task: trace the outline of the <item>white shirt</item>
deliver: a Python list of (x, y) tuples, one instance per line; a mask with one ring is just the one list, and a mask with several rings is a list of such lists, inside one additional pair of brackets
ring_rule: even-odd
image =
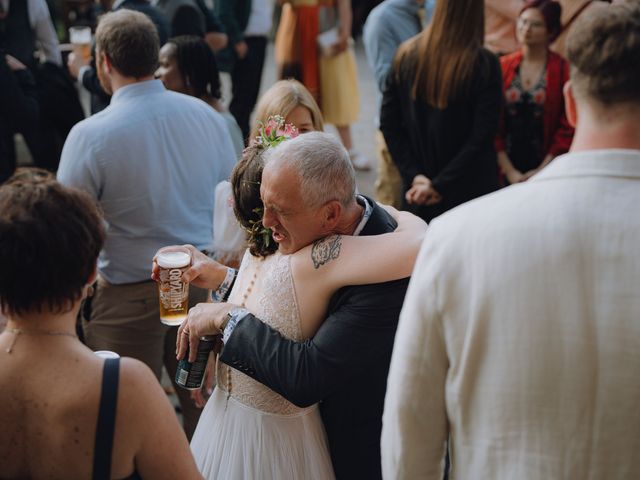
[(202, 250), (211, 247), (216, 184), (229, 177), (236, 159), (226, 124), (220, 114), (203, 102), (193, 97), (166, 90), (160, 80), (149, 80), (125, 86), (115, 91), (109, 107), (74, 126), (65, 143), (58, 172), (58, 180), (63, 184), (84, 189), (100, 202), (109, 226), (106, 242), (99, 258), (98, 267), (103, 277), (113, 285), (148, 280), (150, 262), (157, 249), (168, 245), (189, 243)]
[(382, 453), (384, 478), (440, 479), (445, 446), (449, 434), (453, 470), (450, 479), (640, 479), (640, 219), (640, 150), (605, 150), (562, 155), (531, 180), (470, 202), (434, 220), (430, 225), (409, 286), (394, 345), (383, 418)]
[(251, 10), (247, 26), (243, 34), (245, 36), (267, 36), (270, 32), (272, 27), (273, 5), (272, 0), (252, 0), (251, 5)]
[[(47, 5), (45, 0), (27, 0), (27, 5), (30, 25), (34, 31), (36, 37), (36, 41), (39, 47), (43, 52), (47, 61), (54, 63), (62, 67), (62, 61), (57, 37), (50, 15)], [(0, 2), (8, 14), (10, 7), (10, 0), (0, 0)], [(23, 0), (12, 0), (15, 1), (25, 1)]]

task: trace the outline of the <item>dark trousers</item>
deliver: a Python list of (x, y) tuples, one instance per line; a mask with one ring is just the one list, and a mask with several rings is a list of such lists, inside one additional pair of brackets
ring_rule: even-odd
[(246, 145), (250, 132), (250, 125), (249, 127), (250, 116), (257, 101), (261, 80), (266, 50), (267, 38), (263, 36), (257, 36), (253, 37), (245, 37), (244, 41), (248, 44), (248, 53), (244, 59), (236, 59), (234, 66), (231, 72), (232, 84), (232, 93), (233, 97), (229, 109), (236, 120), (242, 132)]

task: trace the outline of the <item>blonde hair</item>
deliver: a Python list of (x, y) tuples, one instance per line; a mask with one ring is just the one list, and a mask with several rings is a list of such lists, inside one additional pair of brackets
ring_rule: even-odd
[(260, 122), (266, 122), (270, 116), (279, 115), (286, 118), (296, 106), (302, 106), (308, 109), (310, 113), (314, 129), (317, 131), (323, 131), (323, 119), (319, 108), (313, 97), (303, 84), (293, 79), (288, 79), (277, 82), (262, 95), (256, 107), (256, 115), (253, 127), (249, 138), (252, 139), (259, 135), (258, 130), (260, 126)]

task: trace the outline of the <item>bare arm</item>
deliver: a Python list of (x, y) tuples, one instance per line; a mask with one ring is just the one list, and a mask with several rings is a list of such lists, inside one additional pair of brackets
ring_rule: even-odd
[(132, 359), (123, 359), (121, 366), (120, 392), (118, 404), (119, 411), (126, 412), (119, 421), (134, 423), (139, 439), (134, 458), (135, 467), (142, 478), (167, 479), (201, 479), (184, 433), (170, 404), (156, 379), (148, 368), (139, 362)]
[(335, 235), (321, 239), (295, 253), (292, 259), (292, 266), (296, 282), (313, 282), (314, 288), (326, 289), (330, 293), (344, 286), (377, 283), (401, 279), (410, 276), (428, 225), (421, 219), (407, 212), (400, 212), (390, 207), (385, 207), (398, 223), (396, 230), (386, 234), (370, 236), (351, 236)]
[(352, 20), (351, 0), (338, 0), (337, 5), (339, 24), (339, 29), (338, 40), (332, 47), (334, 54), (342, 53), (348, 46), (349, 39), (351, 38)]

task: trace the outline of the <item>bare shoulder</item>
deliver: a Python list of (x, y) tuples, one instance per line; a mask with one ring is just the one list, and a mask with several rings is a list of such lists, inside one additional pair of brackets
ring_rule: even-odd
[(132, 358), (121, 358), (120, 367), (120, 387), (124, 395), (131, 393), (137, 396), (143, 396), (161, 389), (157, 379), (153, 373), (147, 365), (140, 361)]

